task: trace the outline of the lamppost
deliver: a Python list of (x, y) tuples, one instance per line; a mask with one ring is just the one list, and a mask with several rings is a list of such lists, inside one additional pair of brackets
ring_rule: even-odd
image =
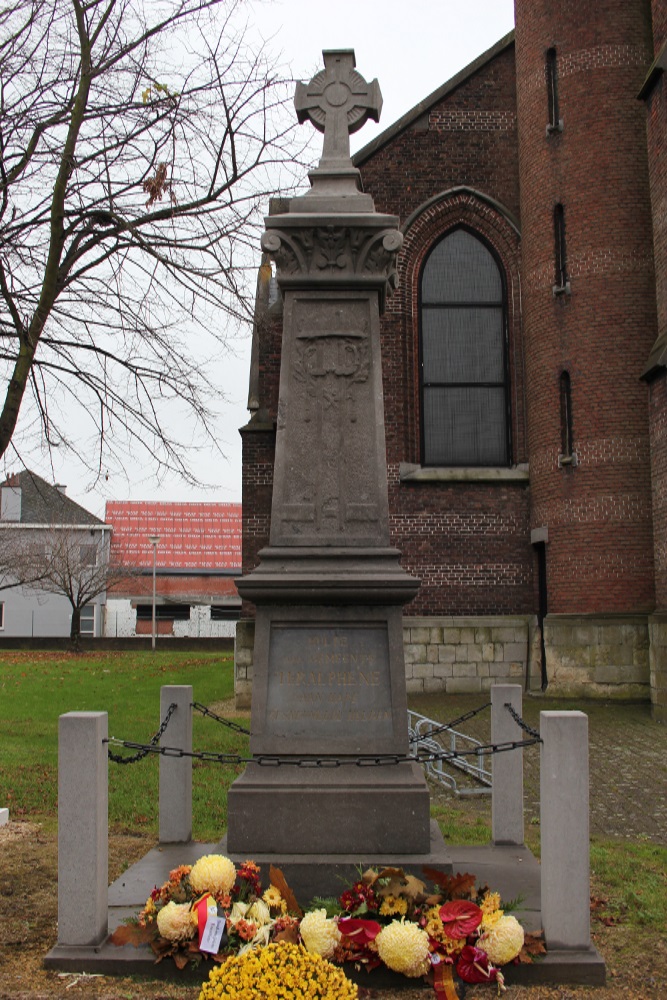
[(152, 573), (152, 649), (154, 652), (156, 645), (156, 562), (157, 546), (160, 540), (160, 536), (153, 535), (148, 538), (153, 550)]

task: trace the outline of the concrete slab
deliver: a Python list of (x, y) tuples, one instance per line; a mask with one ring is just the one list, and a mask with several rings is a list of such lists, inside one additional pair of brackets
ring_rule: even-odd
[[(473, 872), (481, 884), (485, 883), (505, 899), (523, 898), (516, 914), (528, 931), (541, 928), (540, 896), (540, 865), (527, 848), (512, 846), (473, 846), (459, 847), (446, 845), (447, 855), (453, 872)], [(207, 965), (181, 973), (170, 960), (156, 964), (152, 951), (146, 946), (136, 948), (131, 945), (117, 947), (108, 941), (97, 947), (71, 948), (56, 945), (44, 959), (46, 967), (65, 971), (96, 972), (105, 975), (141, 975), (156, 979), (173, 979), (189, 984), (202, 982), (207, 976)], [(158, 846), (123, 873), (109, 889), (109, 928), (111, 932), (128, 917), (136, 915), (154, 886), (165, 881), (170, 870), (181, 864), (191, 864), (205, 854), (224, 853), (225, 839), (215, 844), (196, 842)], [(539, 962), (531, 965), (507, 966), (504, 971), (508, 983), (529, 985), (537, 983), (603, 985), (605, 981), (605, 967), (603, 959), (595, 949), (585, 950), (551, 951)], [(378, 970), (373, 976), (372, 987), (378, 990), (416, 987), (414, 981)], [(254, 858), (267, 873), (271, 861), (283, 868), (289, 880), (289, 858)], [(318, 859), (325, 865), (341, 865), (341, 855)], [(422, 863), (438, 864), (413, 858), (409, 867), (418, 871)], [(371, 863), (384, 864), (391, 859), (374, 858)], [(368, 977), (360, 981), (369, 986)], [(353, 978), (353, 970), (345, 971)]]

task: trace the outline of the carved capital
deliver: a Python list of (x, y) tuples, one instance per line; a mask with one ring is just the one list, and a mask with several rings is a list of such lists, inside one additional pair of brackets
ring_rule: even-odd
[(303, 283), (326, 286), (342, 284), (383, 286), (385, 290), (393, 290), (397, 285), (396, 261), (403, 242), (402, 233), (396, 228), (328, 223), (317, 225), (268, 229), (262, 236), (261, 248), (275, 260), (278, 270), (278, 282), (283, 288)]

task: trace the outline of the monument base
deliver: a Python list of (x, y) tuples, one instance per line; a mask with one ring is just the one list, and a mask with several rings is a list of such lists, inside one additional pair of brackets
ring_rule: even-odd
[(231, 855), (243, 853), (247, 857), (291, 854), (298, 843), (299, 855), (353, 855), (357, 860), (362, 857), (427, 854), (431, 849), (430, 801), (428, 788), (420, 767), (410, 762), (380, 767), (357, 767), (352, 764), (331, 768), (308, 768), (286, 765), (275, 768), (250, 765), (229, 789), (227, 846)]
[[(254, 851), (249, 855), (267, 874), (270, 864), (279, 867), (283, 872), (288, 884), (302, 905), (307, 905), (314, 897), (339, 896), (344, 887), (353, 883), (359, 877), (359, 871), (371, 867), (399, 867), (419, 878), (424, 878), (423, 867), (432, 867), (444, 872), (451, 873), (453, 869), (450, 855), (437, 822), (432, 819), (428, 825), (427, 849), (420, 852), (377, 851), (365, 846), (349, 852), (298, 854), (291, 853), (289, 848), (276, 852), (264, 854)], [(230, 846), (229, 834), (220, 840), (219, 851), (239, 862), (247, 856), (244, 852), (240, 854)], [(392, 808), (385, 805), (384, 813), (386, 825), (390, 826), (396, 814)], [(294, 837), (291, 843), (292, 849), (295, 842)]]

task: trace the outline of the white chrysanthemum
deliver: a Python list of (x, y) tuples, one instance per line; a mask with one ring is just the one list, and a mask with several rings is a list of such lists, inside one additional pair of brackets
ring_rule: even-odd
[(252, 921), (259, 927), (263, 927), (271, 922), (272, 919), (270, 913), (269, 908), (264, 901), (258, 899), (250, 906), (247, 912), (247, 919)]
[(379, 933), (375, 941), (380, 958), (392, 970), (403, 974), (409, 977), (418, 977), (426, 974), (430, 966), (428, 934), (414, 923), (394, 920)]
[(524, 943), (524, 931), (521, 925), (515, 917), (506, 915), (501, 917), (494, 926), (484, 933), (477, 941), (477, 947), (481, 948), (487, 955), (492, 964), (501, 966), (513, 960), (520, 952)]
[(307, 912), (301, 921), (299, 929), (302, 940), (306, 948), (310, 952), (318, 954), (324, 958), (331, 958), (341, 937), (340, 932), (335, 921), (327, 918), (326, 912), (324, 908)]
[(240, 901), (235, 901), (228, 918), (229, 923), (233, 925), (242, 919), (247, 919), (247, 916), (250, 904)]
[(161, 936), (173, 942), (184, 941), (194, 937), (197, 927), (197, 917), (195, 912), (191, 910), (189, 904), (180, 904), (170, 901), (157, 913), (157, 922), (158, 930)]
[(207, 855), (200, 858), (191, 869), (189, 879), (192, 887), (196, 893), (202, 893), (208, 891), (215, 895), (228, 893), (233, 886), (236, 879), (236, 870), (232, 861), (221, 855)]

